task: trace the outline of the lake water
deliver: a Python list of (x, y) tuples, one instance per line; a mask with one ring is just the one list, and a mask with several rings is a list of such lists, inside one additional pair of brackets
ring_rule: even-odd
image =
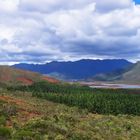
[(124, 89), (140, 89), (140, 85), (135, 85), (121, 84), (103, 84), (99, 85), (92, 85), (89, 87), (94, 88), (111, 88)]

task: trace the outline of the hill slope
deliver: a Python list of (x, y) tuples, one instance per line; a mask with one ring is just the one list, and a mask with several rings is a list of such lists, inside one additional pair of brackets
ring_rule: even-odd
[(109, 140), (109, 139), (113, 140), (124, 139), (124, 140), (128, 139), (132, 139), (139, 140), (140, 120), (139, 116), (120, 115), (116, 116), (110, 115), (102, 115), (90, 113), (85, 110), (80, 109), (76, 107), (68, 107), (68, 106), (33, 97), (30, 93), (25, 93), (20, 91), (14, 92), (5, 91), (0, 93), (0, 108), (1, 112), (0, 121), (0, 140), (21, 140), (25, 139), (36, 140), (43, 140), (47, 139), (52, 140), (92, 140), (94, 139), (99, 140), (103, 139), (104, 140)]
[(42, 80), (46, 80), (50, 82), (56, 82), (58, 81), (54, 79), (49, 77), (43, 76), (41, 74), (28, 71), (22, 70), (7, 66), (0, 66), (0, 83), (11, 84), (25, 84), (29, 85), (33, 83), (34, 82), (40, 81)]
[(136, 84), (140, 84), (140, 62), (137, 62), (137, 63), (133, 65), (126, 69), (121, 69), (123, 70), (113, 72), (106, 74), (101, 74), (97, 75), (92, 78), (91, 79), (95, 81), (106, 81), (117, 82), (121, 83)]
[(72, 62), (53, 62), (42, 65), (26, 64), (19, 64), (12, 66), (14, 67), (37, 72), (44, 74), (46, 74), (62, 79), (69, 79), (67, 80), (74, 79), (78, 80), (81, 79), (86, 79), (97, 74), (103, 73), (107, 73), (120, 69), (124, 68), (132, 64), (132, 63), (129, 62), (125, 60), (121, 59), (115, 59), (113, 60), (83, 60)]
[(140, 62), (139, 62), (135, 64), (134, 64), (132, 68), (122, 74), (121, 77), (120, 81), (127, 83), (136, 83), (140, 84)]

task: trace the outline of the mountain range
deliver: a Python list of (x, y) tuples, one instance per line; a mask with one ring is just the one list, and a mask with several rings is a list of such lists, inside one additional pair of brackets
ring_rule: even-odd
[[(28, 85), (33, 83), (36, 82), (44, 80), (55, 83), (60, 81), (55, 79), (61, 79), (71, 81), (71, 80), (75, 80), (80, 81), (80, 80), (89, 81), (99, 81), (103, 82), (120, 83), (136, 84), (140, 84), (140, 62), (134, 63), (134, 64), (126, 60), (120, 59), (116, 60), (112, 59), (114, 60), (83, 60), (72, 62), (52, 62), (45, 64), (39, 65), (38, 63), (37, 65), (33, 64), (19, 64), (11, 66), (0, 66), (0, 83), (17, 84), (24, 84)], [(56, 78), (51, 78), (51, 76), (55, 77)]]
[(24, 63), (13, 65), (12, 67), (21, 69), (26, 70), (37, 72), (42, 74), (51, 76), (59, 79), (68, 80), (78, 80), (87, 79), (91, 77), (94, 77), (95, 75), (102, 74), (110, 73), (114, 71), (120, 71), (123, 69), (132, 65), (132, 63), (126, 60), (122, 59), (114, 59), (108, 60), (110, 59), (102, 60), (96, 60), (84, 59), (86, 60), (82, 60), (71, 62), (72, 61), (64, 62), (58, 62), (56, 61), (44, 64), (28, 64)]

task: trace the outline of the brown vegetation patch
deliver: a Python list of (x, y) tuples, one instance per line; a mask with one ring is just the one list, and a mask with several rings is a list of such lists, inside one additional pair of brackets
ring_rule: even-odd
[(23, 77), (20, 77), (16, 79), (18, 81), (23, 83), (24, 84), (29, 85), (33, 84), (33, 81), (31, 79)]
[[(16, 117), (17, 122), (18, 122), (24, 125), (26, 122), (34, 118), (38, 118), (42, 116), (41, 112), (37, 111), (36, 111), (35, 107), (31, 104), (26, 102), (26, 101), (19, 99), (8, 96), (0, 96), (0, 100), (4, 101), (8, 103), (8, 105), (16, 105), (17, 107), (17, 112), (16, 116), (13, 117)], [(12, 116), (7, 120), (6, 125), (7, 127), (12, 128), (14, 124)]]
[(45, 76), (41, 78), (43, 79), (41, 80), (45, 80), (51, 83), (59, 83), (59, 80), (49, 77)]

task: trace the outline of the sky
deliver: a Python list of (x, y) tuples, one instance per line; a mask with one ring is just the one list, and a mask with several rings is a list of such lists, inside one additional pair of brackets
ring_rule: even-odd
[(140, 0), (132, 1), (134, 0), (70, 0), (72, 1), (64, 0), (0, 0), (0, 64), (29, 63), (44, 63), (50, 61), (72, 61), (82, 59), (126, 59), (134, 62), (140, 60)]
[(140, 0), (135, 0), (136, 5), (137, 4), (140, 4)]

